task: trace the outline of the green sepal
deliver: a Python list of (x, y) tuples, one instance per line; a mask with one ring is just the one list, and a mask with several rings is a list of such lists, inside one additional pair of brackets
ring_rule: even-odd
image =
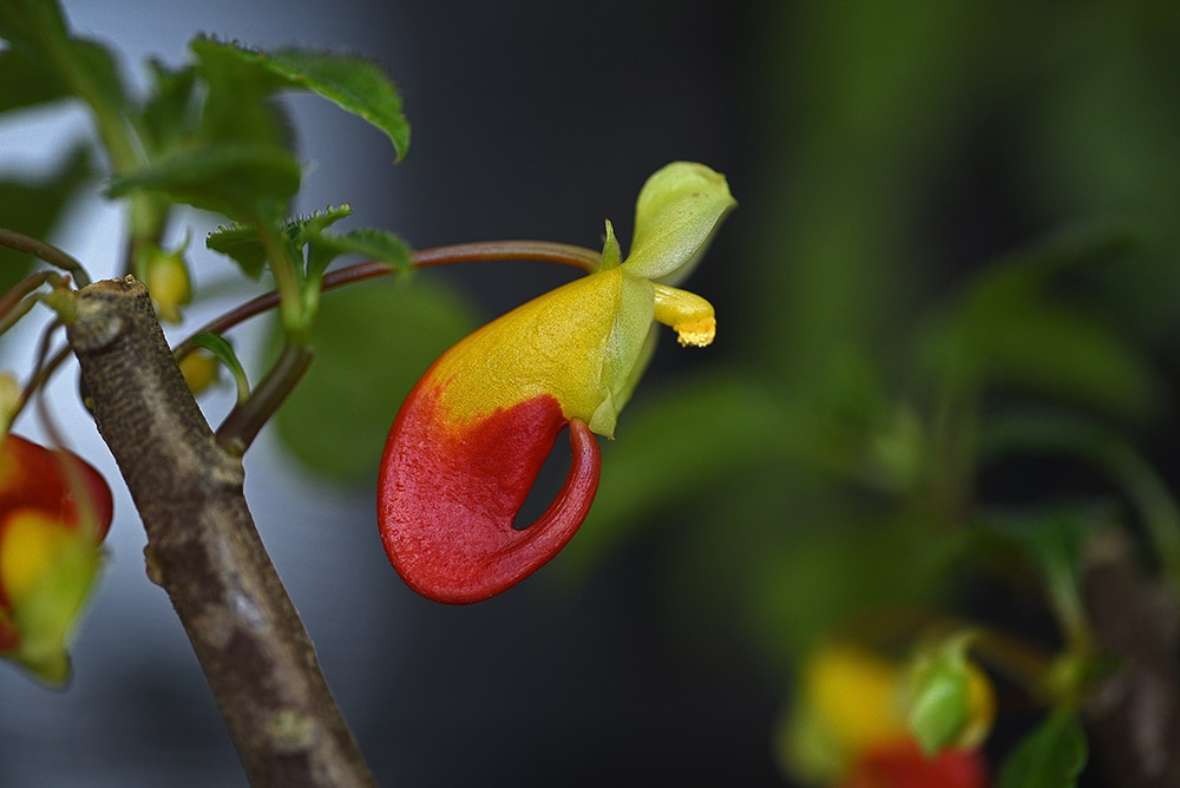
[(652, 348), (646, 344), (653, 325), (654, 301), (653, 285), (648, 281), (621, 271), (621, 284), (614, 326), (607, 340), (608, 344), (603, 363), (601, 382), (604, 398), (592, 415), (589, 426), (594, 433), (613, 439), (618, 415), (637, 383), (636, 370), (649, 359)]
[(907, 724), (925, 755), (930, 757), (953, 744), (968, 723), (969, 715), (969, 681), (966, 651), (969, 635), (958, 635), (919, 653), (911, 664), (906, 690)]
[(702, 164), (675, 161), (653, 174), (644, 185), (637, 202), (634, 238), (628, 258), (623, 265), (632, 274), (665, 284), (674, 285), (684, 280), (697, 265), (724, 218), (737, 204), (730, 193), (725, 177)]
[(605, 231), (604, 242), (600, 264), (598, 270), (608, 270), (621, 264), (621, 251), (619, 243), (615, 234), (612, 222), (608, 218), (605, 222)]
[(16, 650), (4, 655), (25, 667), (41, 681), (51, 686), (60, 687), (68, 683), (71, 668), (67, 645), (82, 609), (92, 589), (102, 564), (102, 551), (88, 534), (78, 530), (55, 558), (54, 564), (20, 602), (13, 612), (13, 619), (20, 634), (20, 642)]

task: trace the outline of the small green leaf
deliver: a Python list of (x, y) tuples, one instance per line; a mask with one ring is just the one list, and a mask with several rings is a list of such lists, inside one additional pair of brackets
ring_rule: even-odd
[(195, 133), (194, 101), (196, 84), (196, 70), (193, 65), (171, 70), (155, 57), (147, 62), (153, 78), (152, 92), (141, 107), (140, 126), (145, 144), (158, 155), (176, 146), (182, 141)]
[(701, 164), (675, 161), (661, 169), (649, 178), (642, 189), (637, 202), (634, 239), (624, 266), (633, 274), (673, 286), (688, 277), (703, 255), (725, 216), (738, 205), (730, 193), (724, 176)]
[[(417, 276), (412, 283), (382, 282), (355, 286), (325, 294), (312, 330), (312, 341), (317, 357), (306, 376), (277, 413), (275, 421), (278, 438), (307, 469), (333, 482), (371, 486), (389, 428), (403, 399), (434, 359), (472, 329), (475, 322), (471, 309), (450, 290)], [(271, 325), (269, 344), (275, 356), (285, 340), (282, 327), (277, 319)]]
[(1067, 710), (1057, 710), (1023, 740), (1008, 757), (1000, 772), (998, 788), (1075, 788), (1088, 758), (1088, 748), (1084, 732), (1076, 716)]
[(208, 351), (224, 366), (230, 371), (234, 378), (237, 391), (237, 400), (239, 404), (243, 402), (249, 397), (250, 387), (248, 377), (232, 346), (229, 342), (219, 335), (211, 332), (203, 332), (192, 338), (192, 343)]
[[(257, 227), (252, 224), (236, 223), (219, 227), (206, 237), (206, 247), (232, 258), (242, 267), (246, 274), (257, 279), (266, 263), (267, 253)], [(351, 208), (347, 203), (336, 206), (331, 206), (307, 216), (292, 218), (285, 221), (283, 231), (287, 238), (298, 248), (308, 242), (311, 233), (317, 233), (351, 214)]]
[[(0, 204), (3, 208), (5, 225), (32, 237), (44, 239), (51, 235), (70, 199), (89, 178), (92, 173), (89, 149), (82, 145), (71, 150), (55, 170), (42, 179), (21, 179), (0, 177)], [(0, 292), (5, 291), (28, 272), (34, 263), (32, 257), (7, 249), (0, 249)]]
[(394, 85), (377, 66), (363, 59), (336, 54), (289, 48), (270, 53), (250, 49), (206, 37), (199, 37), (190, 45), (203, 61), (209, 63), (216, 61), (223, 67), (234, 61), (239, 67), (238, 72), (263, 95), (282, 88), (308, 90), (332, 102), (346, 111), (359, 116), (385, 133), (394, 145), (398, 160), (403, 158), (409, 147), (410, 127), (402, 111), (400, 98)]
[(322, 263), (318, 271), (309, 271), (309, 277), (316, 275), (336, 256), (349, 255), (358, 255), (374, 261), (387, 263), (402, 271), (408, 270), (410, 262), (410, 252), (408, 247), (396, 236), (386, 231), (368, 228), (360, 228), (341, 234), (322, 232), (311, 232), (307, 234), (307, 240), (314, 254)]
[(287, 204), (298, 190), (301, 178), (301, 169), (289, 152), (277, 147), (253, 145), (225, 145), (176, 152), (153, 162), (133, 173), (113, 178), (107, 192), (109, 197), (119, 197), (134, 191), (159, 192), (173, 200), (220, 213), (232, 218), (248, 220), (258, 215), (265, 205)]

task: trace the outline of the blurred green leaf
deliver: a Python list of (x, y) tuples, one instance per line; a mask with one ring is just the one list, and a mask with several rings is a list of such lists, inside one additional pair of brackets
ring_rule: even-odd
[[(50, 236), (69, 200), (88, 179), (92, 173), (89, 149), (83, 145), (72, 149), (56, 169), (41, 179), (19, 179), (0, 175), (0, 204), (3, 208), (5, 225), (34, 238), (45, 239)], [(0, 292), (5, 291), (28, 272), (33, 264), (33, 258), (8, 249), (0, 249)]]
[(1020, 549), (1042, 572), (1049, 597), (1061, 626), (1074, 650), (1081, 652), (1088, 650), (1090, 638), (1080, 586), (1081, 562), (1084, 545), (1098, 528), (1109, 527), (1112, 522), (1107, 506), (1056, 506), (1023, 514), (998, 515), (986, 512), (978, 521), (990, 534), (1007, 540)]
[(135, 172), (113, 178), (107, 192), (111, 198), (137, 191), (161, 193), (173, 200), (238, 219), (250, 219), (257, 216), (264, 207), (288, 203), (299, 188), (301, 173), (299, 165), (287, 151), (277, 147), (257, 145), (223, 145), (174, 152), (147, 165)]
[(853, 515), (821, 510), (801, 513), (782, 525), (784, 536), (778, 543), (748, 546), (747, 564), (741, 567), (748, 590), (746, 603), (757, 631), (776, 660), (798, 655), (822, 638), (844, 631), (860, 633), (878, 617), (927, 609), (931, 605), (947, 605), (948, 586), (956, 579), (952, 570), (959, 565), (972, 544), (972, 535), (963, 529), (949, 531), (933, 528), (931, 523), (912, 515), (865, 515), (861, 522), (850, 521)]
[[(470, 309), (450, 290), (417, 276), (411, 285), (395, 282), (379, 282), (347, 288), (325, 295), (311, 337), (317, 357), (306, 376), (279, 411), (275, 420), (278, 437), (299, 461), (311, 471), (331, 481), (349, 484), (371, 484), (390, 428), (403, 399), (436, 357), (466, 334), (476, 323)], [(269, 344), (276, 356), (285, 336), (278, 320), (271, 324)]]
[(72, 93), (55, 71), (42, 61), (22, 50), (10, 49), (0, 51), (0, 113), (39, 105), (71, 97)]
[(195, 108), (196, 69), (191, 65), (172, 70), (155, 57), (147, 62), (153, 81), (151, 92), (143, 104), (140, 113), (141, 135), (145, 144), (157, 155), (169, 150), (194, 134), (196, 121)]
[[(245, 273), (253, 278), (258, 278), (265, 264), (268, 254), (256, 225), (235, 223), (219, 227), (206, 237), (206, 247), (232, 258), (240, 265)], [(318, 232), (351, 214), (351, 208), (347, 203), (336, 206), (330, 206), (307, 216), (288, 219), (283, 223), (283, 234), (298, 250), (307, 242), (311, 233)]]
[(1175, 581), (1180, 582), (1180, 507), (1158, 472), (1119, 434), (1094, 421), (1054, 412), (1035, 411), (1026, 413), (996, 415), (986, 420), (981, 429), (978, 448), (981, 459), (986, 462), (998, 461), (1013, 453), (1062, 454), (1084, 460), (1102, 469), (1136, 507), (1162, 564)]
[(200, 36), (190, 45), (205, 65), (211, 83), (244, 83), (253, 94), (262, 97), (280, 89), (304, 89), (331, 101), (346, 111), (359, 116), (386, 133), (393, 144), (399, 160), (404, 156), (409, 146), (410, 128), (401, 108), (401, 101), (394, 84), (373, 64), (361, 58), (289, 48), (267, 53)]
[(1082, 403), (1129, 418), (1143, 419), (1160, 404), (1162, 383), (1146, 355), (1095, 316), (1051, 300), (1047, 289), (1054, 275), (1071, 266), (1115, 257), (1126, 251), (1129, 241), (1125, 229), (1104, 225), (1066, 234), (992, 265), (971, 283), (961, 298), (929, 326), (920, 339), (920, 350), (926, 370), (965, 390), (994, 386), (1011, 386)]
[(605, 446), (601, 486), (590, 515), (575, 539), (565, 548), (562, 565), (578, 575), (586, 571), (662, 505), (705, 492), (711, 484), (750, 466), (783, 455), (782, 440), (788, 428), (781, 407), (768, 390), (739, 374), (717, 374), (679, 381), (677, 385), (633, 405), (622, 417), (617, 433), (618, 441)]
[(1006, 760), (999, 775), (998, 788), (1074, 788), (1088, 758), (1088, 749), (1084, 732), (1076, 716), (1067, 710), (1057, 710), (1022, 741)]
[(0, 37), (15, 45), (26, 46), (34, 50), (40, 39), (46, 36), (65, 38), (68, 34), (65, 19), (59, 3), (54, 0), (8, 0), (0, 5)]

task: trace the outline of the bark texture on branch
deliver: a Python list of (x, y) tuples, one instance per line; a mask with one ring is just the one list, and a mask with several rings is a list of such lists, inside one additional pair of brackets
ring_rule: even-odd
[(1101, 685), (1090, 700), (1087, 710), (1097, 758), (1111, 783), (1122, 788), (1175, 788), (1180, 785), (1180, 609), (1173, 589), (1160, 580), (1147, 577), (1137, 563), (1126, 537), (1112, 534), (1095, 541), (1087, 557), (1084, 590), (1092, 627), (1101, 648), (1118, 661), (1115, 673)]
[(228, 726), (251, 783), (256, 786), (353, 786), (374, 784), (360, 752), (327, 687), (310, 640), (263, 547), (244, 499), (242, 462), (221, 449), (174, 362), (143, 285), (131, 278), (94, 283), (79, 292), (77, 318), (68, 332), (99, 429), (119, 465), (149, 537), (146, 553), (149, 577), (166, 590), (189, 637)]

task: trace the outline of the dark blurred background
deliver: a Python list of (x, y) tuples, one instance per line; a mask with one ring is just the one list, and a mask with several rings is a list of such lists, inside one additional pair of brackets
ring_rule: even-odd
[[(797, 650), (834, 618), (819, 589), (848, 563), (791, 563), (802, 534), (876, 510), (918, 471), (910, 424), (920, 422), (930, 376), (914, 337), (986, 262), (1086, 221), (1128, 218), (1147, 240), (1137, 255), (1075, 282), (1086, 318), (1119, 338), (1114, 350), (1018, 331), (1033, 347), (1004, 374), (1036, 399), (1064, 399), (1127, 429), (1164, 469), (1175, 468), (1167, 381), (1174, 379), (1175, 203), (1180, 190), (1180, 26), (1173, 3), (1025, 3), (541, 2), (106, 2), (65, 2), (75, 29), (118, 47), (124, 69), (142, 87), (145, 56), (182, 62), (189, 37), (202, 30), (265, 48), (287, 43), (355, 52), (378, 60), (398, 82), (415, 135), (409, 159), (397, 167), (381, 134), (310, 96), (289, 99), (307, 175), (300, 208), (350, 201), (358, 224), (391, 228), (417, 247), (472, 240), (533, 238), (599, 246), (602, 219), (611, 218), (627, 246), (635, 196), (648, 174), (673, 159), (699, 160), (726, 174), (740, 204), (688, 286), (716, 304), (720, 335), (706, 352), (682, 352), (668, 336), (605, 456), (602, 500), (569, 551), (518, 589), (470, 609), (439, 606), (414, 596), (389, 567), (375, 534), (371, 474), (398, 395), (386, 394), (383, 420), (342, 438), (314, 398), (295, 403), (248, 458), (247, 492), (264, 539), (317, 645), (326, 675), (383, 786), (602, 784), (785, 785), (774, 744)], [(243, 785), (237, 760), (179, 623), (142, 570), (143, 532), (125, 491), (119, 487), (109, 567), (76, 640), (74, 685), (64, 694), (40, 689), (8, 667), (0, 671), (0, 786)], [(559, 270), (519, 264), (416, 274), (410, 288), (451, 288), (439, 338), (406, 332), (367, 346), (353, 362), (410, 384), (440, 348), (472, 326), (569, 278)], [(0, 120), (0, 170), (19, 173), (48, 166), (88, 124), (80, 109), (48, 109)], [(114, 273), (122, 244), (119, 215), (96, 196), (76, 202), (53, 238), (102, 274)], [(197, 242), (194, 276), (212, 294), (190, 310), (187, 329), (255, 291)], [(76, 448), (117, 481), (110, 456), (74, 402), (72, 370), (53, 386)], [(1061, 481), (1061, 471), (1030, 466), (990, 480), (999, 496)], [(268, 326), (259, 323), (234, 332), (245, 359), (256, 369), (268, 352)], [(307, 437), (319, 433), (365, 461), (318, 467)], [(36, 333), (30, 327), (2, 346), (4, 368), (26, 368)], [(855, 494), (827, 479), (825, 466), (854, 464), (871, 482)], [(1082, 357), (1073, 373), (1038, 363), (1063, 347)], [(203, 401), (212, 419), (229, 409), (228, 389)], [(906, 562), (905, 545), (892, 552), (859, 559)], [(853, 587), (840, 614), (872, 598)], [(198, 240), (213, 220), (190, 214)], [(951, 593), (933, 581), (912, 594)]]

